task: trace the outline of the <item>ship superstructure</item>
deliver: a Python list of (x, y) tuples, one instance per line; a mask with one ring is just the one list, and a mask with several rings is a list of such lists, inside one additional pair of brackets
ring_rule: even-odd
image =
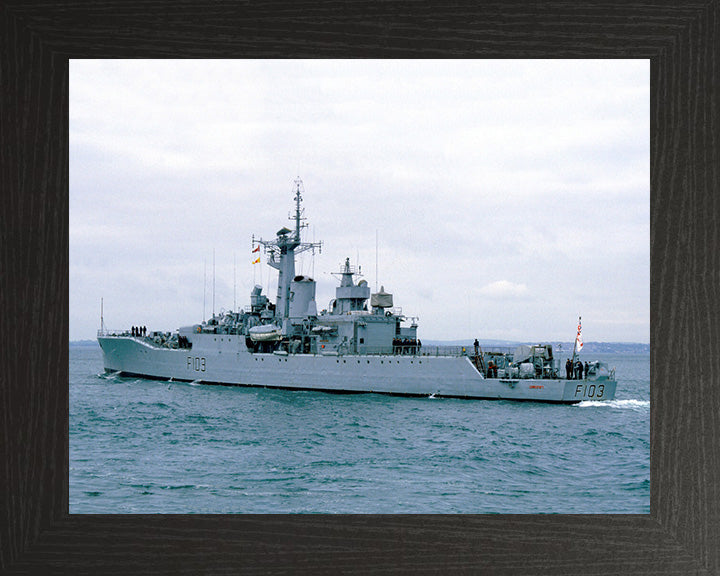
[(336, 274), (340, 282), (328, 307), (318, 312), (315, 279), (295, 272), (295, 256), (307, 250), (321, 250), (322, 244), (301, 241), (305, 218), (302, 206), (302, 184), (299, 179), (294, 182), (294, 230), (282, 227), (272, 240), (253, 239), (253, 245), (264, 249), (267, 264), (278, 271), (277, 293), (274, 304), (257, 284), (251, 292), (249, 307), (221, 313), (204, 322), (180, 328), (175, 332), (106, 331), (103, 325), (98, 335), (107, 371), (149, 377), (209, 383), (347, 392), (373, 392), (406, 395), (525, 400), (572, 403), (587, 400), (608, 400), (614, 398), (616, 383), (613, 371), (599, 361), (587, 363), (583, 378), (561, 377), (559, 361), (548, 344), (522, 346), (511, 350), (482, 350), (476, 340), (475, 347), (425, 347), (418, 338), (416, 318), (408, 318), (394, 304), (393, 295), (382, 288), (374, 294), (358, 269), (347, 259)]

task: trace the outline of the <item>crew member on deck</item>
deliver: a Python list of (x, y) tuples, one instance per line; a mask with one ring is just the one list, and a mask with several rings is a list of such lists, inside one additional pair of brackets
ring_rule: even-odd
[(566, 367), (565, 365), (566, 371), (566, 377), (568, 380), (572, 379), (572, 364), (570, 359), (568, 358), (566, 361)]
[(498, 370), (498, 368), (496, 364), (492, 361), (490, 361), (488, 365), (487, 376), (489, 378), (497, 378)]

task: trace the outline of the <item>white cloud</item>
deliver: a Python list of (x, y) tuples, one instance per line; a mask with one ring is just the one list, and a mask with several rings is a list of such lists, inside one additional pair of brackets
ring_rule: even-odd
[(528, 294), (528, 287), (523, 283), (515, 283), (505, 280), (498, 280), (482, 287), (479, 291), (480, 295), (492, 298), (507, 299), (514, 299), (526, 297)]
[[(375, 234), (378, 230), (380, 279), (406, 312), (420, 316), (422, 337), (435, 339), (523, 333), (529, 339), (563, 338), (581, 310), (597, 310), (596, 327), (607, 318), (595, 340), (649, 341), (649, 66), (647, 61), (189, 61), (72, 61), (70, 67), (70, 215), (71, 339), (92, 338), (98, 325), (95, 302), (104, 296), (106, 315), (115, 314), (117, 327), (138, 323), (151, 312), (158, 329), (171, 329), (202, 314), (203, 266), (217, 253), (216, 299), (227, 309), (232, 303), (232, 258), (237, 258), (237, 303), (243, 305), (261, 270), (249, 266), (246, 252), (252, 235), (268, 237), (283, 225), (292, 204), (292, 180), (299, 174), (304, 180), (309, 239), (324, 240), (323, 253), (314, 259), (320, 306), (333, 296), (336, 281), (330, 274), (346, 257), (359, 258), (370, 285), (374, 286)], [(609, 320), (633, 317), (625, 326)]]

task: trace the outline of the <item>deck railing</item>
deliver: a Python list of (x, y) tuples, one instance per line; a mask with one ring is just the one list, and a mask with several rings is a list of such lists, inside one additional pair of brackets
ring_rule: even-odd
[(97, 329), (97, 337), (114, 336), (130, 336), (131, 332), (128, 330), (122, 329), (124, 330), (113, 330), (105, 328), (106, 329)]
[[(349, 355), (387, 355), (410, 356), (456, 356), (472, 355), (473, 351), (471, 347), (453, 346), (420, 346), (407, 344), (406, 346), (398, 346), (394, 348), (391, 346), (373, 347), (369, 346), (361, 346), (357, 353), (351, 352), (345, 352)], [(344, 352), (340, 351), (341, 355)]]
[[(453, 357), (468, 356), (473, 357), (475, 353), (473, 346), (413, 345), (409, 345), (395, 347), (389, 346), (367, 346), (361, 345), (358, 352), (351, 351), (349, 347), (336, 350), (317, 351), (321, 354), (358, 355), (371, 355), (375, 356), (386, 355), (409, 356), (438, 356)], [(491, 354), (512, 354), (514, 347), (482, 347), (481, 350), (484, 355)], [(130, 336), (131, 332), (127, 330), (112, 330), (106, 329), (97, 331), (97, 337), (118, 336)], [(148, 335), (146, 341), (153, 341)]]
[[(361, 346), (359, 354), (376, 355), (396, 354), (401, 355), (430, 356), (475, 356), (475, 351), (473, 345), (463, 346), (437, 345), (423, 345), (420, 347), (409, 344), (405, 346), (399, 346), (394, 349), (388, 346), (380, 347), (375, 347)], [(481, 347), (481, 352), (483, 355), (492, 354), (513, 354), (516, 348), (512, 347), (493, 346), (495, 347)]]

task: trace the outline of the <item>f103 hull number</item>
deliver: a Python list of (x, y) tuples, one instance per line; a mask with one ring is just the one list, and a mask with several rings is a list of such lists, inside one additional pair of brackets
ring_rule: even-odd
[(575, 397), (581, 396), (582, 397), (599, 399), (604, 397), (604, 390), (605, 386), (602, 384), (597, 385), (593, 384), (588, 385), (586, 384), (578, 384), (576, 387)]
[(197, 372), (204, 372), (206, 369), (206, 361), (205, 357), (187, 357), (187, 370), (193, 370)]

